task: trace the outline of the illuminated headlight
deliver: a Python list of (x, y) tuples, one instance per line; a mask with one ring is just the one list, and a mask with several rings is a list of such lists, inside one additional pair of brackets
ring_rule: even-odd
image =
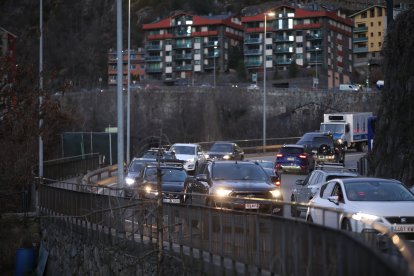
[(273, 197), (275, 198), (279, 198), (281, 195), (281, 191), (279, 190), (274, 190), (270, 191)]
[(340, 145), (341, 143), (342, 145), (343, 141), (342, 139), (338, 139), (337, 141)]
[(125, 181), (127, 185), (133, 185), (135, 182), (136, 181), (132, 178), (127, 177), (126, 176)]
[(224, 155), (223, 158), (225, 160), (229, 160), (231, 158), (230, 155)]
[(328, 161), (329, 160), (333, 160), (335, 157), (335, 155), (331, 155), (333, 156), (327, 156)]
[(208, 154), (204, 154), (204, 156), (206, 159), (210, 158), (210, 155)]
[(158, 195), (158, 191), (152, 189), (151, 186), (146, 186), (145, 188), (145, 192), (149, 194), (151, 194)]
[(365, 222), (378, 222), (382, 221), (381, 218), (375, 215), (368, 214), (362, 213), (355, 213), (357, 214), (353, 214), (352, 217), (355, 220)]
[(217, 189), (216, 192), (215, 192), (218, 197), (227, 197), (232, 191), (228, 189)]

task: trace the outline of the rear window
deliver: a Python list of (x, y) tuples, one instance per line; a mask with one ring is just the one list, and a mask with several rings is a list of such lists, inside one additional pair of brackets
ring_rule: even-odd
[(327, 181), (338, 178), (348, 178), (353, 176), (343, 175), (329, 175), (328, 177), (327, 175), (326, 181)]
[(285, 154), (297, 155), (302, 153), (304, 152), (303, 148), (291, 147), (283, 147), (280, 149), (280, 153)]

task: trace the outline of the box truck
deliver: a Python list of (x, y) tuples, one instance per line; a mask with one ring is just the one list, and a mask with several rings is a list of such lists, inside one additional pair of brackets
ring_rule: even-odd
[(324, 114), (324, 119), (320, 126), (320, 131), (322, 132), (329, 133), (333, 136), (334, 140), (338, 146), (342, 146), (345, 150), (350, 148), (354, 148), (358, 151), (363, 151), (366, 149), (368, 140), (368, 118), (373, 116), (372, 112), (346, 112), (342, 113), (336, 113)]

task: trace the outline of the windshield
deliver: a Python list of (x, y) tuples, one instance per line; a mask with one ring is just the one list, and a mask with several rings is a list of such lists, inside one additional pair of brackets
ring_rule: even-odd
[(195, 147), (191, 146), (174, 146), (170, 148), (173, 151), (177, 154), (194, 155), (195, 155)]
[(333, 145), (333, 140), (329, 137), (314, 137), (313, 141), (312, 146), (318, 148), (322, 145), (334, 146)]
[(249, 180), (262, 181), (266, 181), (268, 177), (263, 169), (259, 165), (251, 164), (239, 164), (231, 162), (227, 164), (222, 163), (218, 164), (214, 164), (213, 167), (212, 176), (213, 180)]
[(229, 144), (225, 143), (227, 144), (222, 143), (224, 144), (215, 143), (210, 149), (210, 151), (215, 152), (232, 152), (232, 144)]
[[(162, 182), (184, 182), (187, 176), (187, 175), (185, 171), (181, 169), (167, 168), (162, 168), (161, 171), (162, 174), (161, 179)], [(157, 168), (155, 167), (150, 167), (152, 168), (147, 168), (144, 179), (150, 181), (157, 181)]]
[(138, 172), (142, 169), (144, 165), (143, 163), (138, 161), (134, 161), (133, 164), (132, 162), (128, 169), (128, 172)]
[(286, 155), (298, 155), (304, 152), (304, 150), (303, 148), (295, 147), (283, 147), (280, 149), (280, 153)]
[(321, 132), (330, 133), (344, 133), (345, 131), (345, 125), (343, 124), (321, 124), (320, 129)]
[(346, 194), (348, 199), (352, 201), (414, 201), (414, 195), (405, 187), (400, 183), (391, 181), (379, 180), (367, 180), (369, 181), (348, 182), (345, 186)]

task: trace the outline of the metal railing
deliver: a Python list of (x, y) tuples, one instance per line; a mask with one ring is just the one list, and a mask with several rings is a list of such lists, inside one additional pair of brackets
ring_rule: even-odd
[[(48, 217), (58, 223), (63, 222), (78, 226), (90, 240), (125, 240), (146, 244), (157, 242), (157, 229), (163, 229), (163, 248), (182, 257), (186, 255), (192, 258), (211, 263), (211, 266), (204, 266), (211, 272), (212, 266), (219, 267), (221, 271), (227, 271), (234, 274), (256, 274), (265, 273), (286, 275), (412, 275), (407, 262), (395, 254), (381, 253), (368, 243), (363, 243), (363, 236), (310, 223), (297, 219), (290, 219), (266, 213), (250, 212), (184, 204), (163, 204), (163, 218), (161, 227), (157, 218), (156, 201), (121, 197), (122, 189), (92, 186), (85, 190), (83, 185), (59, 182), (49, 185), (39, 185), (39, 207), (44, 219)], [(93, 193), (81, 192), (86, 190), (94, 191)], [(284, 202), (285, 207), (292, 204)]]

